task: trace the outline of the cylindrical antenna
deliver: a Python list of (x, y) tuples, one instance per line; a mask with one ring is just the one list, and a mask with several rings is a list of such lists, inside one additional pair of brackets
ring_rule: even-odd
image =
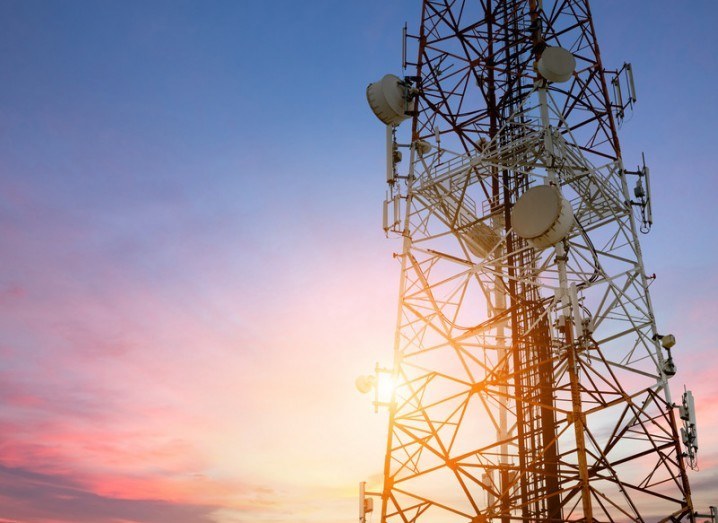
[(386, 125), (386, 180), (388, 184), (393, 184), (395, 180), (394, 161), (394, 148), (393, 125)]
[(406, 43), (407, 37), (407, 23), (405, 22), (402, 32), (402, 69), (405, 70), (406, 68), (407, 62), (406, 57), (407, 47)]
[(632, 64), (626, 62), (626, 70), (628, 81), (630, 92), (629, 94), (631, 102), (634, 103), (637, 101), (636, 92), (633, 73), (632, 68)]
[(652, 226), (652, 200), (651, 196), (650, 175), (650, 171), (649, 167), (645, 164), (645, 153), (642, 153), (643, 169), (643, 174), (645, 178), (646, 182), (646, 220), (649, 226)]

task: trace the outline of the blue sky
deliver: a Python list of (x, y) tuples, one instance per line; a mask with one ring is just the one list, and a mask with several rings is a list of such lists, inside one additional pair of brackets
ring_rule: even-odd
[[(356, 483), (379, 472), (386, 420), (353, 391), (353, 377), (390, 358), (398, 272), (390, 253), (399, 247), (383, 238), (380, 223), (384, 189), (383, 128), (366, 106), (364, 87), (387, 72), (400, 73), (401, 26), (418, 27), (419, 1), (162, 2), (4, 1), (0, 1), (0, 267), (0, 518), (21, 522), (74, 521), (84, 510), (88, 521), (165, 521), (171, 509), (174, 521), (353, 521)], [(592, 6), (605, 66), (634, 63), (639, 102), (620, 133), (626, 164), (637, 164), (644, 150), (652, 170), (655, 226), (643, 243), (648, 272), (659, 275), (652, 288), (659, 328), (678, 337), (676, 394), (686, 381), (697, 396), (704, 470), (693, 476), (699, 501), (706, 506), (718, 490), (714, 350), (716, 223), (717, 32), (718, 4), (705, 0), (690, 3), (604, 0)]]

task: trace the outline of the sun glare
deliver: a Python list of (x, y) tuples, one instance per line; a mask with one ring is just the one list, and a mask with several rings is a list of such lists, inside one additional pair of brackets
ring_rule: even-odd
[(378, 375), (377, 386), (377, 401), (382, 404), (390, 402), (395, 388), (395, 380), (390, 373), (384, 372), (380, 372)]

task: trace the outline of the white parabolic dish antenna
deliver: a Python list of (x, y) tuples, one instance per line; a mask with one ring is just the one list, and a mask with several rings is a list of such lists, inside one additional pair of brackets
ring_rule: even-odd
[(535, 249), (542, 249), (556, 244), (567, 236), (574, 224), (574, 216), (569, 202), (565, 199), (557, 188), (549, 185), (543, 185), (530, 188), (518, 199), (511, 212), (511, 219), (514, 232), (519, 236), (527, 240)]
[(366, 375), (358, 376), (355, 381), (355, 385), (358, 391), (363, 394), (367, 393), (374, 387), (376, 383), (376, 379), (374, 376)]
[(570, 52), (563, 48), (559, 47), (548, 47), (544, 49), (538, 62), (538, 69), (540, 74), (547, 80), (551, 82), (561, 83), (570, 79), (574, 72), (576, 67), (576, 62), (574, 57)]
[(388, 125), (398, 125), (410, 116), (404, 113), (408, 110), (413, 110), (413, 102), (409, 103), (407, 99), (407, 90), (401, 80), (396, 76), (391, 74), (386, 74), (380, 81), (369, 84), (366, 91), (367, 99), (372, 110), (379, 120)]

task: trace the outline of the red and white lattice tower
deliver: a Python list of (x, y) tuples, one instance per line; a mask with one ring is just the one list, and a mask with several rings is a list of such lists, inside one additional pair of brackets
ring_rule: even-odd
[[(385, 205), (385, 230), (402, 240), (400, 296), (392, 373), (396, 385), (389, 406), (389, 424), (380, 508), (381, 523), (431, 522), (697, 521), (685, 467), (693, 465), (697, 445), (694, 410), (689, 392), (675, 403), (667, 383), (676, 370), (669, 350), (676, 340), (657, 331), (637, 235), (651, 226), (649, 169), (628, 170), (624, 164), (616, 129), (636, 97), (630, 65), (608, 72), (602, 65), (588, 0), (424, 0), (418, 35), (405, 34), (404, 76), (386, 76), (366, 90), (372, 110), (387, 126), (387, 178), (390, 193)], [(366, 377), (358, 386), (366, 390), (377, 380)], [(361, 518), (371, 506), (362, 499)]]

